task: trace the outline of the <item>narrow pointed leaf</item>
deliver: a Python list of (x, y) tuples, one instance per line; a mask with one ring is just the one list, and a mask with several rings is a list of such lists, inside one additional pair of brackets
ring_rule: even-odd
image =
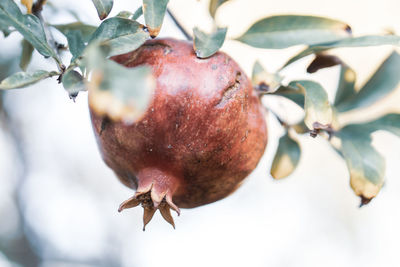
[(169, 0), (143, 0), (143, 12), (145, 20), (146, 25), (148, 28), (150, 35), (152, 38), (156, 37), (159, 33), (162, 25)]
[(92, 0), (92, 1), (96, 8), (98, 15), (101, 20), (105, 19), (109, 14), (110, 13), (113, 6), (113, 0)]
[(318, 53), (324, 51), (331, 49), (345, 47), (366, 47), (370, 46), (391, 45), (400, 46), (400, 36), (390, 35), (367, 35), (369, 36), (352, 37), (343, 39), (336, 42), (312, 45), (290, 59), (289, 59), (281, 69), (282, 69), (300, 59), (312, 54)]
[(193, 28), (194, 36), (194, 49), (196, 53), (196, 56), (200, 58), (206, 58), (211, 56), (217, 52), (222, 46), (225, 40), (226, 32), (227, 32), (227, 28), (219, 28), (214, 32), (210, 34), (207, 34), (201, 31), (197, 28)]
[(104, 21), (93, 34), (89, 42), (89, 43), (98, 42), (104, 45), (110, 46), (109, 56), (117, 55), (129, 52), (134, 50), (141, 46), (146, 40), (150, 35), (143, 29), (143, 25), (137, 22), (132, 20), (119, 17), (114, 17)]
[(360, 90), (357, 94), (350, 98), (346, 101), (344, 101), (337, 106), (338, 112), (344, 112), (352, 109), (366, 107), (376, 102), (395, 90), (399, 86), (400, 78), (399, 72), (400, 68), (400, 55), (395, 50), (380, 66), (370, 79)]
[(271, 94), (284, 97), (292, 101), (302, 108), (304, 108), (304, 104), (305, 100), (304, 98), (304, 94), (301, 89), (296, 86), (296, 84), (292, 83), (287, 86), (281, 86), (275, 91)]
[(122, 11), (120, 12), (115, 16), (127, 19), (130, 19), (133, 14), (132, 12), (128, 11)]
[(143, 15), (143, 8), (141, 7), (139, 7), (133, 14), (131, 18), (132, 20), (136, 20)]
[(291, 82), (297, 86), (303, 92), (305, 101), (304, 107), (306, 114), (304, 121), (308, 128), (311, 130), (315, 128), (315, 123), (326, 126), (331, 124), (333, 120), (333, 111), (328, 99), (328, 95), (324, 89), (321, 85), (315, 82), (311, 81), (297, 81)]
[(74, 31), (76, 30), (80, 31), (82, 36), (85, 41), (88, 41), (93, 33), (96, 31), (97, 27), (91, 25), (85, 24), (81, 22), (74, 22), (76, 23), (62, 24), (52, 25), (50, 26), (54, 27), (61, 32), (66, 36), (70, 31)]
[(25, 39), (31, 43), (43, 56), (48, 57), (58, 58), (54, 51), (47, 42), (46, 36), (42, 25), (40, 21), (36, 16), (29, 14), (23, 15), (17, 5), (11, 0), (0, 0), (0, 18), (8, 23), (8, 25), (12, 26), (19, 32), (23, 35)]
[(215, 18), (215, 15), (217, 10), (220, 6), (226, 2), (230, 1), (228, 0), (211, 0), (209, 6), (209, 12), (212, 17)]
[(146, 66), (141, 66), (133, 68), (127, 68), (103, 57), (109, 53), (104, 51), (96, 45), (92, 43), (85, 52), (85, 57), (87, 67), (91, 70), (91, 80), (88, 85), (89, 87), (89, 103), (95, 112), (101, 115), (106, 115), (116, 121), (122, 121), (126, 123), (131, 123), (138, 119), (146, 110), (150, 102), (155, 85), (155, 80), (152, 74), (152, 69)]
[(34, 48), (33, 47), (29, 42), (24, 39), (22, 42), (22, 52), (19, 65), (22, 70), (25, 71), (31, 60)]
[(273, 161), (271, 169), (271, 174), (275, 179), (279, 179), (284, 178), (290, 175), (296, 168), (298, 164), (300, 158), (301, 152), (299, 144), (286, 133), (285, 135), (280, 138), (278, 148)]
[(342, 22), (321, 17), (307, 16), (286, 15), (284, 16), (275, 16), (266, 18), (259, 21), (254, 24), (240, 37), (237, 40), (252, 46), (259, 48), (264, 48), (279, 49), (301, 44), (306, 45), (312, 45), (320, 43), (331, 42), (339, 40), (348, 37), (350, 34), (350, 29), (348, 25)]
[[(351, 127), (356, 127), (362, 131), (366, 134), (369, 134), (376, 131), (381, 130), (387, 131), (392, 133), (400, 137), (400, 114), (396, 114), (392, 113), (393, 114), (388, 114), (373, 121), (359, 124), (352, 124)], [(346, 126), (349, 127), (351, 126)]]
[(0, 14), (0, 31), (2, 31), (5, 38), (6, 37), (13, 31), (10, 26), (6, 19), (2, 18)]
[(72, 56), (71, 62), (72, 62), (80, 56), (83, 52), (85, 48), (85, 46), (81, 32), (78, 30), (72, 30), (74, 31), (69, 31), (66, 35), (68, 41), (68, 45), (71, 53), (73, 57)]
[(32, 73), (20, 72), (16, 73), (1, 81), (0, 85), (0, 89), (4, 90), (13, 89), (23, 88), (42, 80), (53, 76), (58, 75), (58, 73), (56, 72), (50, 72), (42, 70), (40, 70)]
[(341, 145), (339, 149), (346, 162), (350, 175), (350, 184), (356, 195), (361, 197), (362, 201), (362, 204), (367, 203), (378, 194), (384, 182), (385, 166), (385, 162), (383, 158), (371, 145), (371, 139), (368, 134), (352, 126), (349, 126), (344, 128), (335, 135), (341, 139)]
[(338, 87), (336, 93), (334, 104), (336, 106), (340, 104), (340, 103), (349, 99), (355, 95), (357, 93), (355, 89), (356, 75), (356, 73), (348, 66), (342, 63), (339, 79)]

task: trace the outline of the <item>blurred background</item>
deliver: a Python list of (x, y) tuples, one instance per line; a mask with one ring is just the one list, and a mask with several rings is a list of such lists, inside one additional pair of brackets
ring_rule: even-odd
[[(284, 132), (272, 116), (267, 117), (269, 128), (269, 146), (259, 165), (235, 194), (221, 201), (195, 209), (183, 210), (180, 217), (175, 217), (176, 231), (157, 213), (145, 232), (142, 231), (142, 208), (132, 209), (119, 214), (117, 210), (120, 203), (130, 197), (134, 192), (120, 184), (101, 159), (92, 131), (88, 113), (86, 93), (80, 93), (75, 104), (55, 79), (49, 79), (27, 89), (1, 93), (0, 138), (0, 267), (17, 266), (63, 267), (70, 266), (202, 266), (278, 266), (326, 266), (399, 266), (400, 215), (398, 207), (400, 203), (400, 139), (386, 132), (377, 132), (374, 136), (374, 145), (387, 158), (386, 182), (379, 195), (367, 206), (359, 208), (359, 201), (349, 186), (349, 176), (344, 162), (322, 138), (300, 137), (302, 155), (300, 163), (294, 174), (284, 180), (276, 181), (270, 177), (269, 170), (279, 137)], [(384, 33), (390, 30), (400, 34), (399, 12), (400, 4), (398, 0), (331, 1), (311, 0), (298, 1), (233, 0), (220, 7), (216, 18), (219, 25), (229, 26), (228, 36), (232, 38), (239, 36), (255, 21), (263, 17), (276, 14), (306, 14), (324, 16), (342, 20), (350, 24), (355, 35)], [(250, 76), (254, 60), (259, 59), (269, 71), (275, 71), (303, 47), (297, 47), (281, 50), (265, 50), (252, 48), (234, 41), (226, 41), (222, 49), (235, 58)], [(338, 55), (358, 73), (357, 85), (362, 85), (394, 47), (336, 49), (333, 54)], [(75, 20), (68, 10), (74, 10), (84, 22), (95, 25), (100, 24), (92, 1), (72, 1), (50, 0), (55, 9), (49, 5), (45, 6), (43, 15), (52, 23), (65, 23)], [(208, 14), (208, 0), (171, 0), (169, 7), (189, 32), (195, 25), (206, 31), (212, 30), (212, 21)], [(312, 59), (312, 55), (286, 69), (283, 74), (289, 79), (306, 78), (319, 81), (333, 98), (339, 72), (338, 66), (322, 70), (312, 75), (305, 74), (305, 68)], [(0, 35), (0, 79), (18, 70), (21, 36), (14, 32), (6, 40)], [(400, 112), (400, 95), (398, 91), (368, 109), (343, 115), (340, 119), (345, 122), (350, 119), (367, 120), (390, 111)], [(264, 100), (264, 104), (280, 113), (286, 119), (290, 120), (299, 115), (299, 110), (272, 97)], [(142, 1), (115, 0), (112, 16), (123, 10), (135, 11)], [(35, 51), (30, 69), (55, 69), (51, 60), (46, 60)], [(170, 18), (166, 16), (161, 35), (184, 38)], [(55, 33), (58, 40), (65, 43), (63, 36)]]

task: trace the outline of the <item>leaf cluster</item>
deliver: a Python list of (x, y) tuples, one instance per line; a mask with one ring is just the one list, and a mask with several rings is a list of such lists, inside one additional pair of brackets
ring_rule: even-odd
[[(400, 114), (389, 114), (366, 123), (341, 125), (338, 119), (341, 113), (367, 107), (386, 96), (399, 86), (400, 55), (395, 51), (387, 58), (364, 86), (355, 88), (356, 72), (339, 58), (327, 53), (335, 48), (389, 45), (400, 46), (400, 37), (395, 35), (379, 35), (353, 36), (350, 26), (344, 22), (324, 17), (293, 15), (277, 15), (264, 18), (254, 23), (242, 35), (230, 39), (254, 47), (264, 49), (282, 49), (292, 46), (301, 45), (305, 47), (301, 52), (291, 58), (275, 73), (269, 73), (258, 60), (254, 65), (252, 79), (254, 88), (262, 98), (272, 95), (289, 99), (304, 110), (304, 118), (296, 124), (291, 125), (277, 116), (278, 120), (285, 129), (285, 134), (280, 138), (278, 148), (271, 167), (271, 175), (277, 179), (289, 176), (300, 162), (301, 148), (297, 139), (298, 135), (307, 133), (314, 137), (323, 136), (344, 159), (349, 169), (351, 186), (364, 204), (377, 195), (384, 181), (385, 161), (371, 144), (371, 133), (378, 130), (385, 130), (400, 136)], [(56, 76), (71, 98), (75, 99), (79, 92), (89, 90), (91, 105), (96, 111), (115, 120), (121, 120), (127, 123), (133, 122), (141, 116), (148, 106), (155, 83), (151, 70), (145, 67), (127, 68), (112, 61), (111, 57), (134, 51), (150, 38), (155, 38), (160, 32), (166, 11), (190, 40), (191, 37), (167, 9), (169, 0), (142, 0), (142, 4), (136, 11), (120, 11), (117, 15), (110, 17), (114, 5), (114, 0), (91, 0), (101, 21), (98, 27), (77, 21), (64, 24), (54, 24), (46, 20), (41, 13), (46, 1), (21, 0), (21, 4), (27, 8), (25, 14), (13, 0), (0, 0), (0, 30), (5, 37), (16, 32), (23, 36), (20, 64), (21, 72), (16, 73), (1, 81), (0, 90), (23, 88), (47, 78)], [(308, 80), (296, 80), (283, 84), (282, 70), (291, 64), (309, 55), (314, 55), (315, 59), (307, 68), (307, 72), (314, 73), (321, 69), (339, 65), (341, 69), (334, 101), (330, 103), (327, 93), (321, 84)], [(193, 48), (198, 58), (205, 59), (215, 54), (223, 45), (227, 38), (228, 28), (219, 26), (215, 19), (219, 13), (219, 9), (230, 2), (229, 0), (210, 0), (209, 8), (210, 18), (215, 23), (213, 28), (208, 34), (198, 28), (193, 29)], [(50, 70), (32, 70), (27, 72), (34, 50), (55, 62), (58, 69)], [(67, 45), (61, 45), (55, 41), (52, 35), (53, 31), (59, 31), (66, 37)], [(70, 60), (66, 63), (61, 53), (70, 53)], [(137, 21), (142, 15), (144, 19), (144, 25)]]

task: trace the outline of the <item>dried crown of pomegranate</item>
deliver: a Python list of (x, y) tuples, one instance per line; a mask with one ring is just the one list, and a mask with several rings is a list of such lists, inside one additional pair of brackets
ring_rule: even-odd
[(93, 127), (105, 162), (125, 185), (136, 190), (136, 195), (121, 204), (119, 211), (140, 205), (144, 208), (144, 228), (151, 219), (158, 208), (165, 220), (175, 226), (169, 209), (175, 210), (179, 214), (179, 208), (193, 208), (220, 200), (234, 191), (248, 174), (255, 168), (264, 151), (267, 141), (267, 131), (263, 110), (249, 80), (237, 63), (224, 53), (219, 52), (207, 59), (198, 59), (190, 43), (173, 39), (158, 39), (148, 41), (140, 48), (133, 52), (111, 58), (124, 66), (131, 67), (145, 64), (151, 66), (157, 83), (152, 102), (143, 118), (131, 125), (126, 125), (121, 122), (112, 121), (97, 114), (90, 107)]

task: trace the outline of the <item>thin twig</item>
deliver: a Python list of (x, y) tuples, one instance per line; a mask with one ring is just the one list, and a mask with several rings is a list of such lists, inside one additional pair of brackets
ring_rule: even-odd
[(171, 9), (167, 9), (167, 11), (170, 16), (176, 25), (183, 34), (188, 41), (192, 41), (193, 39), (191, 35), (186, 31), (182, 25), (176, 18), (170, 10)]
[(43, 9), (43, 7), (46, 3), (47, 0), (37, 0), (33, 6), (32, 7), (32, 13), (35, 15), (40, 14)]
[(54, 37), (44, 19), (41, 13), (43, 9), (43, 7), (46, 3), (47, 0), (37, 0), (33, 6), (32, 9), (32, 14), (39, 18), (42, 23), (47, 38), (51, 46), (57, 54), (58, 58), (54, 58), (55, 62), (56, 60), (57, 66), (58, 68), (62, 75), (65, 71), (65, 65), (61, 62), (60, 57), (61, 59), (60, 54), (58, 46), (58, 43), (56, 42)]
[(279, 115), (271, 109), (266, 108), (268, 107), (263, 106), (267, 112), (271, 112), (281, 125), (282, 126), (286, 128), (288, 128), (290, 125), (288, 123), (281, 119)]

